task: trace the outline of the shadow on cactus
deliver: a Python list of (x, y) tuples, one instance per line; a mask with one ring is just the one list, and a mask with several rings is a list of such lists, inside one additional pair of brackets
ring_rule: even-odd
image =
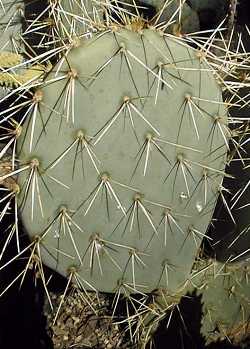
[[(247, 102), (238, 97), (237, 70), (248, 65), (247, 53), (231, 52), (230, 43), (224, 41), (220, 27), (208, 38), (199, 33), (183, 34), (182, 9), (189, 9), (179, 5), (172, 16), (168, 14), (171, 1), (161, 4), (154, 18), (147, 20), (139, 15), (139, 7), (128, 2), (121, 7), (116, 3), (84, 3), (76, 1), (69, 3), (51, 1), (45, 10), (27, 25), (22, 35), (21, 47), (25, 48), (27, 35), (35, 31), (37, 36), (36, 45), (44, 49), (38, 56), (28, 46), (25, 59), (14, 63), (16, 53), (1, 53), (2, 80), (8, 91), (1, 103), (15, 93), (19, 97), (0, 113), (3, 145), (1, 152), (1, 181), (3, 193), (1, 219), (8, 214), (9, 208), (14, 210), (14, 223), (8, 230), (0, 256), (3, 258), (11, 241), (15, 240), (17, 250), (14, 257), (2, 263), (1, 270), (30, 253), (24, 268), (13, 281), (1, 290), (2, 295), (15, 283), (22, 283), (29, 269), (33, 269), (43, 285), (52, 309), (53, 305), (49, 290), (50, 279), (45, 274), (43, 264), (69, 279), (55, 313), (54, 324), (72, 288), (78, 288), (85, 303), (95, 312), (101, 292), (113, 293), (111, 318), (125, 324), (131, 340), (139, 347), (145, 347), (160, 320), (169, 314), (169, 321), (181, 298), (193, 283), (194, 272), (193, 265), (199, 255), (202, 239), (212, 240), (207, 234), (219, 195), (230, 218), (235, 223), (230, 207), (226, 201), (224, 179), (233, 177), (224, 169), (229, 165), (231, 148), (236, 151), (242, 146), (230, 127), (243, 121), (230, 115), (231, 106), (241, 107)], [(20, 246), (18, 225), (20, 219), (30, 238), (30, 243), (24, 247)], [(119, 302), (123, 299), (126, 304), (126, 316), (120, 320), (117, 311)], [(226, 90), (229, 97), (222, 99)]]

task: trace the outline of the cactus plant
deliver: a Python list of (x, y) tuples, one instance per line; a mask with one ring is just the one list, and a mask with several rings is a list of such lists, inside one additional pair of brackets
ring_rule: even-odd
[[(170, 277), (168, 288), (175, 292), (186, 279), (212, 213), (223, 174), (225, 143), (220, 133), (214, 135), (211, 149), (209, 133), (217, 116), (222, 114), (226, 119), (226, 109), (223, 104), (219, 87), (206, 70), (206, 64), (202, 63), (192, 50), (162, 37), (151, 29), (145, 29), (139, 34), (119, 28), (115, 33), (107, 33), (100, 38), (96, 37), (72, 49), (53, 70), (32, 97), (34, 108), (29, 118), (22, 126), (22, 131), (17, 143), (20, 164), (18, 182), (21, 189), (18, 201), (23, 224), (31, 236), (41, 234), (44, 258), (49, 266), (66, 276), (71, 265), (75, 264), (81, 277), (95, 289), (110, 292), (123, 280), (132, 284), (134, 289), (139, 285), (149, 292), (158, 287), (166, 286), (165, 281), (161, 276), (163, 269), (174, 265), (180, 272)], [(208, 169), (214, 181), (212, 190), (205, 193), (195, 189)], [(60, 256), (60, 250), (73, 258)], [(47, 155), (48, 143), (54, 146)], [(71, 196), (65, 187), (70, 186)], [(114, 85), (118, 78), (119, 86)], [(171, 136), (168, 130), (171, 123)]]
[(157, 19), (158, 23), (162, 25), (161, 29), (170, 33), (174, 33), (178, 36), (181, 32), (184, 33), (190, 33), (194, 32), (199, 31), (199, 20), (197, 12), (191, 8), (187, 2), (181, 2), (178, 0), (171, 1), (173, 0), (162, 1), (156, 0), (145, 0), (141, 3), (146, 6), (151, 6), (155, 9), (156, 13), (155, 18)]
[(5, 51), (12, 50), (15, 46), (15, 42), (18, 41), (18, 36), (21, 32), (21, 24), (24, 17), (24, 6), (23, 2), (19, 1), (15, 1), (1, 0), (0, 7), (0, 22), (1, 44), (1, 50), (7, 50)]
[(249, 320), (250, 310), (249, 293), (250, 289), (249, 280), (249, 264), (245, 263), (225, 263), (209, 260), (196, 263), (193, 270), (192, 283), (196, 290), (197, 294), (202, 296), (203, 314), (201, 332), (205, 338), (207, 344), (226, 339), (232, 343), (239, 344), (244, 337), (249, 336)]
[[(5, 217), (10, 206), (14, 204), (14, 223), (9, 232), (0, 255), (2, 260), (14, 235), (17, 251), (15, 256), (3, 262), (0, 271), (29, 252), (25, 267), (1, 293), (5, 293), (16, 281), (22, 282), (30, 268), (40, 278), (52, 308), (43, 263), (69, 279), (56, 314), (56, 319), (72, 284), (80, 288), (85, 301), (91, 307), (90, 291), (114, 293), (112, 316), (116, 317), (118, 304), (121, 299), (125, 299), (127, 328), (133, 341), (144, 348), (158, 323), (167, 312), (171, 314), (193, 277), (192, 266), (199, 252), (201, 242), (207, 235), (218, 196), (222, 199), (231, 220), (235, 222), (224, 195), (227, 190), (222, 180), (230, 175), (224, 170), (230, 159), (228, 153), (232, 144), (235, 150), (240, 146), (229, 126), (240, 121), (230, 115), (230, 108), (246, 102), (238, 96), (238, 85), (234, 81), (236, 68), (248, 66), (246, 54), (233, 53), (223, 40), (217, 45), (215, 35), (208, 39), (178, 32), (178, 37), (166, 33), (168, 20), (160, 26), (160, 16), (148, 20), (141, 17), (135, 4), (127, 3), (122, 7), (112, 2), (95, 4), (75, 0), (71, 2), (49, 2), (46, 10), (28, 25), (23, 35), (24, 38), (42, 22), (47, 30), (37, 29), (41, 47), (46, 48), (42, 54), (32, 57), (30, 47), (26, 53), (24, 68), (27, 76), (11, 86), (20, 97), (0, 115), (5, 144), (1, 152), (2, 161), (0, 178), (4, 193), (1, 220)], [(18, 224), (20, 219), (31, 240), (26, 247), (20, 248)], [(224, 91), (231, 95), (223, 99)], [(237, 56), (238, 66), (232, 59)], [(20, 68), (14, 64), (13, 70)]]

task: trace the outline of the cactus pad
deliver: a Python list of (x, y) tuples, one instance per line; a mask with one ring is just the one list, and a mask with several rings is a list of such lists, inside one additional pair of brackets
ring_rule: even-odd
[(174, 293), (188, 278), (193, 262), (210, 222), (223, 177), (227, 145), (225, 130), (227, 126), (227, 109), (222, 100), (221, 90), (214, 76), (213, 70), (202, 58), (199, 52), (174, 39), (150, 29), (134, 27), (137, 31), (115, 28), (97, 34), (90, 40), (76, 40), (68, 48), (66, 53), (48, 75), (42, 85), (33, 92), (30, 98), (30, 114), (23, 124), (17, 147), (19, 161), (18, 180), (20, 191), (18, 196), (19, 210), (24, 226), (31, 237), (40, 241), (39, 248), (44, 263), (65, 276), (74, 270), (85, 289), (111, 292), (125, 285), (133, 292), (150, 292), (156, 288), (163, 287)]
[(207, 344), (220, 340), (228, 339), (231, 342), (238, 343), (247, 336), (249, 327), (250, 304), (249, 293), (250, 289), (249, 280), (249, 265), (241, 263), (224, 264), (217, 262), (213, 262), (204, 267), (205, 272), (200, 274), (199, 287), (197, 292), (202, 295), (203, 311), (203, 315), (201, 332), (205, 338)]

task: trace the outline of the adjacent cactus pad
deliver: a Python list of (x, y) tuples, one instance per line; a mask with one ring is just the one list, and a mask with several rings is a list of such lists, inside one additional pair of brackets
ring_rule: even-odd
[(18, 38), (20, 34), (21, 30), (21, 21), (24, 16), (24, 5), (22, 1), (16, 1), (12, 2), (8, 0), (1, 0), (0, 5), (0, 32), (1, 36), (0, 45), (1, 49), (8, 50), (13, 49), (13, 44)]
[(150, 292), (154, 289), (163, 287), (174, 293), (187, 280), (194, 260), (211, 219), (216, 200), (221, 189), (227, 149), (227, 109), (223, 102), (220, 88), (209, 65), (203, 61), (201, 53), (167, 36), (150, 29), (143, 29), (132, 22), (132, 30), (117, 28), (98, 33), (93, 39), (81, 41), (75, 40), (65, 54), (47, 76), (44, 82), (31, 96), (29, 117), (25, 121), (17, 141), (17, 149), (19, 161), (18, 182), (20, 189), (18, 201), (22, 221), (29, 235), (39, 242), (39, 251), (45, 264), (66, 276), (74, 269), (86, 289), (112, 292), (125, 284), (134, 292)]
[(231, 342), (239, 344), (249, 333), (249, 318), (250, 312), (249, 293), (250, 289), (249, 280), (249, 265), (242, 263), (228, 265), (217, 262), (212, 262), (202, 269), (205, 271), (199, 275), (200, 279), (198, 282), (194, 279), (195, 284), (198, 284), (197, 293), (202, 295), (203, 311), (202, 325), (201, 332), (206, 340), (207, 344), (219, 340), (223, 340), (227, 337)]

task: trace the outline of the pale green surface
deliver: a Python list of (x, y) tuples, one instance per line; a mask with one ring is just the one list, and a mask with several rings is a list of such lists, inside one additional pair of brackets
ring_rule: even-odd
[(0, 5), (0, 50), (6, 51), (10, 50), (12, 52), (13, 48), (12, 38), (17, 39), (21, 31), (20, 15), (23, 4), (21, 1), (1, 0)]
[[(213, 115), (225, 115), (220, 90), (207, 66), (198, 60), (193, 49), (184, 47), (177, 40), (164, 39), (152, 30), (144, 30), (142, 37), (125, 29), (115, 33), (107, 33), (84, 43), (70, 52), (55, 78), (55, 73), (50, 74), (43, 89), (44, 97), (41, 107), (41, 116), (36, 117), (33, 147), (29, 153), (31, 125), (26, 122), (22, 136), (18, 143), (19, 151), (24, 141), (19, 158), (23, 164), (33, 158), (39, 158), (42, 177), (49, 189), (51, 197), (39, 177), (39, 189), (45, 215), (42, 217), (35, 188), (34, 219), (31, 218), (32, 187), (28, 192), (27, 200), (21, 208), (21, 219), (30, 236), (40, 234), (50, 227), (43, 241), (42, 255), (45, 263), (66, 276), (71, 265), (79, 265), (80, 276), (100, 291), (112, 292), (120, 279), (131, 284), (138, 290), (148, 292), (160, 286), (175, 292), (187, 279), (200, 243), (198, 238), (196, 243), (188, 230), (191, 225), (204, 235), (211, 219), (217, 196), (217, 188), (223, 176), (211, 169), (205, 200), (205, 188), (201, 181), (202, 165), (223, 171), (226, 151), (223, 138), (217, 127), (213, 133)], [(81, 166), (81, 155), (78, 153), (73, 181), (72, 174), (76, 145), (52, 168), (42, 172), (74, 142), (78, 130), (85, 130), (92, 145), (91, 149), (101, 162), (95, 161), (100, 173), (107, 172), (111, 175), (110, 185), (126, 211), (133, 203), (134, 194), (138, 191), (144, 194), (142, 203), (150, 215), (150, 219), (158, 234), (154, 233), (151, 224), (139, 208), (140, 236), (135, 211), (133, 228), (130, 230), (133, 213), (124, 215), (113, 195), (108, 197), (110, 218), (108, 220), (105, 193), (100, 191), (90, 210), (86, 212), (94, 194), (88, 199), (89, 195), (100, 182), (100, 178), (85, 148), (82, 153), (84, 160), (84, 177)], [(171, 165), (152, 144), (146, 175), (143, 175), (146, 153), (146, 149), (132, 180), (131, 176), (138, 160), (136, 156), (149, 132), (154, 136), (159, 131), (161, 140), (178, 143), (178, 147), (156, 141), (170, 161)], [(69, 66), (78, 72), (79, 81), (75, 81), (75, 119), (73, 125), (71, 111), (67, 122), (63, 105), (66, 97), (59, 99), (61, 92), (67, 85)], [(94, 136), (117, 111), (122, 105), (124, 96), (129, 96), (140, 113), (149, 121), (151, 127), (134, 110), (120, 115), (100, 141)], [(60, 231), (59, 222), (55, 219), (62, 206), (66, 206), (74, 222), (71, 226), (75, 244), (83, 262), (81, 266), (68, 231)], [(162, 206), (172, 207), (173, 216), (182, 232), (171, 222), (172, 233), (168, 227), (166, 246), (164, 242), (164, 223), (158, 228), (164, 210)], [(146, 64), (156, 75), (158, 62), (171, 65), (164, 68), (163, 79), (170, 87), (160, 86), (156, 105), (155, 100), (158, 81), (155, 75), (145, 69)], [(175, 167), (165, 183), (164, 180), (175, 164), (176, 158), (180, 153), (184, 155), (191, 176), (184, 165), (185, 177), (180, 166), (175, 177)], [(91, 257), (90, 236), (98, 232), (107, 245), (93, 250), (94, 261)], [(194, 121), (187, 106), (183, 114), (183, 105), (186, 94), (191, 94), (196, 107), (192, 108)], [(27, 170), (18, 177), (22, 190), (19, 203), (25, 192), (25, 183), (29, 174)], [(134, 248), (139, 251), (140, 259), (133, 262), (128, 248)], [(162, 264), (167, 260), (170, 266), (167, 284)], [(47, 176), (52, 176), (70, 187), (66, 189)], [(125, 46), (127, 61), (121, 55), (119, 48), (121, 44)], [(35, 145), (42, 130), (41, 119), (46, 125), (46, 131)], [(134, 122), (137, 141), (130, 122)], [(100, 255), (101, 273), (96, 252)], [(196, 135), (194, 123), (199, 131)], [(60, 76), (65, 78), (55, 82)], [(81, 227), (81, 232), (75, 224)]]
[(243, 339), (244, 335), (244, 331), (243, 326), (249, 322), (250, 310), (250, 301), (249, 266), (234, 265), (226, 266), (220, 263), (215, 262), (203, 275), (200, 280), (202, 287), (201, 289), (197, 288), (197, 294), (202, 296), (201, 301), (203, 314), (201, 332), (205, 338), (207, 344), (222, 339), (240, 340), (239, 334), (240, 328), (242, 328), (241, 333)]
[(181, 33), (190, 33), (195, 32), (200, 30), (199, 22), (199, 18), (197, 12), (190, 7), (187, 3), (182, 3), (182, 6), (180, 6), (180, 0), (167, 0), (169, 1), (161, 0), (163, 1), (155, 0), (144, 0), (143, 3), (153, 6), (161, 14), (160, 16), (156, 16), (157, 20), (157, 24), (162, 24), (167, 23), (168, 25), (165, 31), (170, 32), (174, 32), (174, 26), (179, 25), (181, 26)]

